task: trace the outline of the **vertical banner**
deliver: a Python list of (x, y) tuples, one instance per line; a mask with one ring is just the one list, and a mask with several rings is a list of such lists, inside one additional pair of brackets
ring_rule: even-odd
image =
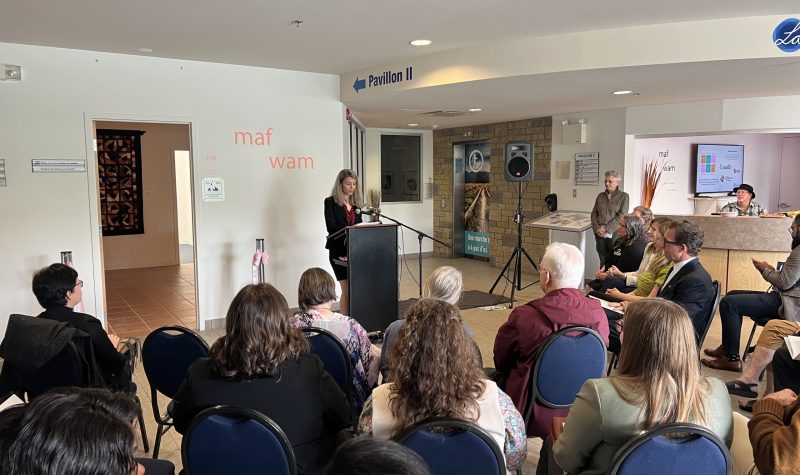
[(464, 254), (489, 258), (489, 208), (490, 158), (491, 148), (488, 142), (465, 144), (465, 184), (464, 195), (465, 199), (464, 230)]

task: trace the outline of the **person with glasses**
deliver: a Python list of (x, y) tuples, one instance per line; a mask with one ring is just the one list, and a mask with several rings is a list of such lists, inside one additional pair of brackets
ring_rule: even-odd
[(127, 358), (116, 350), (120, 340), (116, 335), (107, 333), (98, 319), (90, 315), (74, 311), (74, 307), (82, 300), (83, 281), (79, 280), (77, 271), (67, 265), (56, 263), (37, 271), (33, 276), (32, 289), (39, 303), (45, 310), (37, 317), (68, 323), (70, 326), (88, 333), (91, 339), (95, 358), (105, 383), (108, 387), (116, 389), (127, 389), (131, 380), (130, 370)]
[(628, 213), (629, 205), (629, 195), (618, 188), (622, 179), (620, 174), (614, 170), (607, 170), (605, 174), (604, 184), (606, 189), (599, 193), (591, 212), (591, 223), (596, 242), (596, 247), (601, 267), (606, 268), (606, 257), (609, 253), (613, 245), (613, 234), (617, 229), (620, 219)]
[[(699, 343), (714, 304), (715, 293), (710, 275), (703, 267), (697, 258), (702, 246), (704, 238), (704, 232), (697, 224), (684, 220), (671, 222), (667, 228), (663, 239), (664, 253), (668, 261), (673, 262), (673, 267), (660, 287), (657, 296), (680, 304), (688, 313), (695, 329), (697, 342)], [(624, 312), (627, 302), (619, 304), (609, 303), (613, 307), (619, 307)]]
[[(742, 371), (739, 349), (742, 321), (744, 314), (756, 321), (766, 319), (781, 319), (793, 322), (800, 322), (800, 214), (793, 221), (789, 229), (792, 250), (783, 267), (779, 270), (767, 263), (753, 259), (753, 265), (767, 282), (772, 285), (773, 290), (769, 292), (735, 290), (730, 292), (721, 300), (719, 308), (722, 326), (722, 345), (712, 350), (706, 349), (703, 353), (713, 358), (701, 360), (704, 365), (712, 368), (733, 371)], [(785, 333), (772, 339), (772, 343), (756, 344), (756, 352), (749, 366), (754, 369), (767, 367), (775, 351), (782, 346), (782, 337), (786, 332), (791, 333), (796, 327), (792, 324), (783, 326)], [(729, 393), (745, 397), (753, 397), (757, 395), (751, 388), (757, 387), (759, 371), (755, 374), (749, 369), (741, 378), (728, 383)]]
[(719, 212), (736, 212), (738, 216), (758, 216), (767, 212), (764, 206), (756, 202), (752, 201), (755, 197), (755, 193), (753, 188), (751, 185), (743, 183), (732, 190), (736, 193), (737, 201), (726, 204)]

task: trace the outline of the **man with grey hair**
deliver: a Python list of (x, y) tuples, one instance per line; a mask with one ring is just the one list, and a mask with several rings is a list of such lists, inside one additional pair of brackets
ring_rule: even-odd
[(601, 266), (601, 270), (605, 270), (606, 260), (606, 255), (610, 250), (613, 244), (612, 235), (623, 215), (628, 214), (629, 202), (629, 195), (618, 188), (621, 178), (618, 172), (614, 170), (607, 170), (605, 174), (605, 191), (598, 194), (591, 215), (591, 223), (596, 241), (596, 247)]
[[(584, 258), (579, 249), (572, 245), (561, 243), (551, 243), (546, 249), (539, 266), (541, 288), (545, 295), (515, 308), (509, 316), (508, 321), (499, 328), (494, 345), (494, 361), (497, 371), (508, 376), (503, 389), (511, 398), (520, 412), (524, 411), (529, 379), (539, 348), (551, 334), (565, 327), (579, 325), (591, 328), (599, 333), (607, 344), (609, 328), (607, 319), (599, 301), (587, 297), (581, 291), (584, 272)], [(556, 416), (566, 416), (568, 410), (551, 409), (535, 404), (527, 429), (528, 435), (543, 437), (550, 433), (552, 418)]]

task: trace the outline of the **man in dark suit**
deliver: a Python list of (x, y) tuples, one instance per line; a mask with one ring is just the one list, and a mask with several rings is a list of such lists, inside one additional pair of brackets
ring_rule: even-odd
[(701, 228), (697, 225), (686, 220), (672, 222), (666, 232), (664, 239), (664, 252), (667, 259), (673, 262), (673, 269), (668, 275), (657, 296), (678, 303), (688, 312), (694, 327), (698, 343), (707, 323), (708, 319), (714, 317), (709, 315), (714, 303), (715, 293), (710, 275), (696, 258), (703, 244), (704, 234)]

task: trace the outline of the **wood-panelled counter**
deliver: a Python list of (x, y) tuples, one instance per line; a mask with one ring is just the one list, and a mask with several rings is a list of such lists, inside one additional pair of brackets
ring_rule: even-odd
[(785, 261), (791, 249), (791, 237), (788, 230), (792, 222), (791, 218), (734, 217), (685, 215), (664, 215), (674, 220), (687, 220), (697, 224), (704, 230), (704, 244), (699, 256), (699, 260), (714, 279), (721, 281), (723, 294), (731, 290), (766, 290), (769, 285), (752, 265), (751, 259), (763, 260), (773, 265), (780, 261)]

